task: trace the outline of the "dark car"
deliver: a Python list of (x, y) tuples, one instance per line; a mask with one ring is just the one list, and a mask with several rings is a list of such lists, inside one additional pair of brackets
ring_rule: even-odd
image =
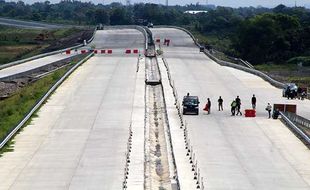
[(298, 86), (294, 83), (287, 83), (283, 89), (282, 97), (283, 95), (283, 97), (287, 97), (292, 99), (296, 97), (297, 95)]
[(147, 25), (148, 28), (153, 28), (153, 26), (154, 26), (152, 22), (149, 22)]
[(188, 114), (186, 113), (190, 113), (198, 115), (199, 113), (199, 102), (200, 104), (198, 96), (184, 96), (183, 99), (182, 103), (183, 109), (183, 115)]
[(205, 48), (206, 47), (201, 46), (199, 47), (200, 51), (200, 52), (204, 52)]

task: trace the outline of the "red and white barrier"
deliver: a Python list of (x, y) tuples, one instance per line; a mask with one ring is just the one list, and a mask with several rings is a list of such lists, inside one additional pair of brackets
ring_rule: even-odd
[(125, 54), (138, 54), (139, 52), (139, 50), (137, 49), (132, 49), (134, 50), (130, 49), (126, 49), (125, 52)]
[(157, 38), (156, 41), (156, 43), (160, 43), (160, 38)]

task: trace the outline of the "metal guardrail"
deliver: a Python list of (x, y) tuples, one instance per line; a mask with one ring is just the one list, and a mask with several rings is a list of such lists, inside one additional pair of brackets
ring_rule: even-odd
[(15, 135), (20, 128), (26, 124), (26, 123), (31, 117), (40, 107), (48, 98), (64, 81), (69, 75), (75, 71), (78, 67), (92, 56), (93, 56), (94, 53), (92, 51), (92, 53), (79, 62), (75, 65), (68, 71), (66, 72), (64, 76), (55, 83), (49, 90), (34, 106), (30, 111), (22, 120), (18, 125), (13, 128), (12, 129), (10, 133), (2, 140), (1, 139), (0, 148), (1, 150), (7, 142)]
[(288, 112), (284, 112), (285, 115), (293, 122), (306, 128), (310, 130), (310, 120), (307, 119), (294, 113)]
[(304, 141), (305, 142), (309, 145), (310, 145), (310, 140), (309, 136), (304, 133), (301, 129), (296, 126), (293, 122), (286, 114), (287, 113), (280, 112), (280, 114), (282, 118), (287, 125), (289, 127), (301, 137)]
[[(3, 69), (20, 64), (37, 59), (42, 58), (44, 57), (53, 55), (62, 53), (68, 50), (70, 50), (82, 47), (85, 45), (83, 44), (79, 44), (81, 45), (78, 45), (63, 49), (46, 53), (40, 54), (35, 56), (20, 60), (11, 62), (3, 65), (0, 65), (0, 70)], [(94, 38), (96, 31), (96, 29), (95, 28), (93, 35), (87, 42), (88, 43), (90, 43)]]
[(25, 71), (14, 74), (8, 76), (2, 77), (0, 77), (0, 81), (10, 81), (23, 76), (29, 76), (34, 73), (39, 72), (37, 71), (43, 70), (52, 66), (56, 66), (63, 62), (70, 62), (74, 59), (83, 54), (78, 54), (80, 55), (76, 55), (66, 58), (56, 61), (49, 63), (48, 64), (37, 67), (30, 70)]

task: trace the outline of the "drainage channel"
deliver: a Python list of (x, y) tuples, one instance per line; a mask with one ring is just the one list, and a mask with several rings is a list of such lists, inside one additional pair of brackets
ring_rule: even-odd
[(145, 168), (144, 189), (149, 190), (149, 189), (170, 190), (178, 190), (179, 186), (176, 167), (174, 159), (168, 120), (166, 109), (166, 107), (160, 73), (156, 57), (146, 57), (146, 94), (145, 103), (146, 107), (145, 140)]

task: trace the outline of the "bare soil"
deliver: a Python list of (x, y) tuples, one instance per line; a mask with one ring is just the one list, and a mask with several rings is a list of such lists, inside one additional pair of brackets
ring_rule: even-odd
[(53, 51), (70, 47), (81, 44), (85, 40), (89, 40), (92, 36), (94, 31), (93, 29), (89, 29), (87, 30), (81, 31), (77, 33), (75, 33), (67, 37), (63, 38), (60, 39), (60, 40), (53, 42), (50, 46), (43, 50), (43, 53)]

